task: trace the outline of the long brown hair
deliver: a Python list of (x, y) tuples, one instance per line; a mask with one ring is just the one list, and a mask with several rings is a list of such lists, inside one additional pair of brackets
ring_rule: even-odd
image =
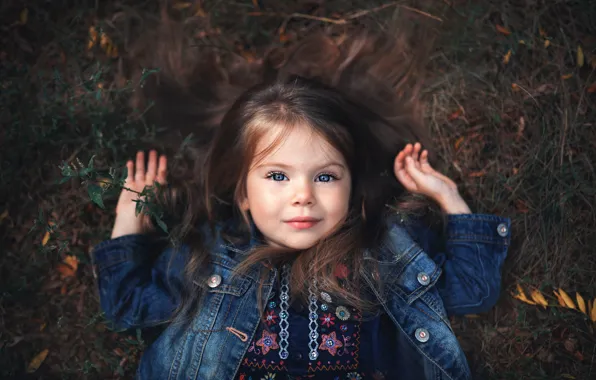
[[(324, 138), (345, 157), (353, 179), (349, 211), (345, 224), (311, 248), (301, 251), (292, 251), (263, 245), (254, 247), (234, 271), (236, 276), (258, 266), (263, 280), (272, 268), (287, 262), (292, 264), (290, 283), (291, 300), (307, 300), (307, 284), (314, 280), (338, 299), (363, 311), (373, 310), (376, 304), (368, 300), (359, 274), (365, 249), (372, 253), (384, 234), (384, 221), (388, 213), (399, 211), (404, 214), (426, 215), (436, 219), (441, 215), (435, 204), (422, 197), (407, 194), (393, 174), (393, 159), (408, 142), (420, 141), (429, 152), (429, 160), (437, 169), (432, 141), (422, 121), (422, 107), (419, 101), (422, 73), (430, 43), (413, 50), (404, 34), (373, 34), (360, 30), (353, 30), (342, 38), (331, 37), (328, 33), (318, 32), (285, 49), (268, 51), (264, 59), (249, 62), (236, 55), (204, 48), (190, 49), (183, 27), (170, 19), (165, 14), (151, 37), (152, 45), (136, 51), (131, 57), (145, 67), (159, 67), (160, 71), (132, 101), (137, 107), (148, 99), (156, 103), (152, 115), (157, 122), (196, 136), (195, 141), (186, 148), (187, 164), (172, 170), (170, 191), (159, 199), (166, 208), (171, 234), (192, 248), (184, 275), (186, 283), (176, 316), (192, 316), (205, 293), (210, 257), (202, 227), (209, 226), (213, 238), (216, 226), (236, 219), (235, 229), (219, 231), (224, 239), (231, 241), (245, 240), (250, 237), (250, 215), (242, 212), (237, 201), (244, 196), (246, 176), (256, 153), (255, 146), (270, 125), (280, 126), (285, 132), (297, 127), (310, 128)], [(335, 275), (339, 263), (349, 268), (351, 274), (341, 287)], [(258, 294), (260, 313), (264, 308), (260, 281)]]

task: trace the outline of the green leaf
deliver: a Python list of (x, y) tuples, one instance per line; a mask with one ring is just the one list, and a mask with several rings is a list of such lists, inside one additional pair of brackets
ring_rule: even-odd
[(135, 216), (137, 216), (142, 212), (143, 206), (143, 202), (138, 200), (134, 201), (137, 203), (135, 209)]
[(88, 164), (88, 168), (91, 169), (93, 169), (93, 162), (96, 155), (93, 155), (90, 159)]
[(105, 207), (103, 203), (102, 194), (102, 188), (98, 185), (93, 183), (88, 185), (88, 193), (92, 201), (97, 204), (97, 205), (103, 209), (105, 209)]
[(160, 218), (156, 218), (156, 222), (159, 227), (166, 233), (168, 233), (168, 230), (166, 224)]

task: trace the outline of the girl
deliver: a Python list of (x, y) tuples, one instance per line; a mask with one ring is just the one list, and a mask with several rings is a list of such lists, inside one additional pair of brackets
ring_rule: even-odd
[[(288, 62), (309, 62), (300, 58), (263, 70), (260, 83), (245, 89), (228, 108), (208, 103), (200, 119), (201, 140), (192, 185), (172, 190), (164, 203), (183, 213), (182, 221), (169, 220), (183, 240), (152, 257), (148, 254), (154, 242), (144, 229), (146, 216), (135, 216), (135, 194), (122, 190), (111, 239), (97, 245), (92, 253), (97, 270), (101, 305), (107, 318), (121, 329), (167, 326), (143, 355), (136, 376), (147, 379), (471, 379), (469, 367), (449, 322), (448, 316), (488, 311), (497, 301), (500, 289), (500, 272), (510, 240), (510, 219), (493, 215), (472, 214), (453, 181), (432, 168), (428, 151), (418, 141), (426, 138), (414, 105), (403, 100), (403, 83), (385, 80), (403, 76), (403, 71), (387, 65), (387, 55), (399, 63), (396, 44), (378, 54), (379, 40), (356, 36), (342, 46), (320, 36), (294, 51), (319, 45), (319, 55), (334, 48), (333, 59), (299, 67)], [(169, 183), (166, 157), (151, 150), (146, 166), (142, 150), (127, 166), (126, 187), (139, 192), (146, 186)], [(441, 208), (446, 224), (443, 247), (413, 203), (403, 201), (408, 192)], [(156, 89), (175, 85), (165, 83), (165, 73)], [(221, 117), (214, 116), (213, 109), (226, 109)], [(210, 91), (216, 101), (221, 92)]]

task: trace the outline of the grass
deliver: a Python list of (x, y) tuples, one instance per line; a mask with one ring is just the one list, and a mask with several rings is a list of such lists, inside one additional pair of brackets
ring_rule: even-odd
[[(452, 318), (452, 323), (478, 379), (586, 379), (595, 376), (596, 337), (593, 324), (583, 313), (560, 307), (551, 293), (554, 287), (596, 299), (596, 240), (595, 185), (596, 5), (586, 1), (429, 1), (427, 5), (399, 3), (381, 8), (386, 2), (331, 0), (319, 8), (267, 1), (256, 2), (275, 15), (248, 15), (256, 10), (252, 1), (204, 1), (205, 31), (220, 29), (207, 42), (231, 50), (258, 53), (264, 45), (278, 44), (281, 25), (290, 41), (338, 19), (382, 29), (396, 12), (410, 12), (421, 18), (436, 17), (439, 34), (423, 96), (427, 106), (427, 119), (449, 171), (474, 211), (510, 216), (513, 238), (505, 268), (502, 298), (493, 311), (481, 316)], [(144, 109), (134, 110), (135, 117), (129, 117), (128, 99), (145, 78), (118, 86), (118, 58), (109, 58), (99, 47), (86, 51), (91, 24), (106, 30), (124, 56), (130, 35), (119, 31), (117, 14), (157, 14), (156, 5), (132, 0), (119, 3), (78, 0), (46, 3), (6, 1), (0, 5), (1, 36), (0, 61), (0, 112), (2, 155), (0, 162), (0, 228), (4, 251), (0, 258), (0, 378), (130, 378), (147, 343), (141, 334), (126, 335), (109, 331), (101, 314), (88, 254), (93, 245), (109, 237), (118, 187), (108, 188), (103, 196), (104, 210), (92, 201), (88, 186), (98, 177), (121, 179), (123, 163), (138, 149), (163, 147), (159, 129), (142, 121)], [(542, 289), (550, 305), (547, 309), (519, 302), (510, 296), (517, 283)], [(39, 368), (29, 375), (24, 372), (32, 359), (46, 348), (49, 353)], [(59, 265), (67, 254), (79, 258), (75, 276)], [(72, 168), (72, 179), (60, 184), (65, 163)], [(578, 45), (582, 50), (585, 64), (578, 66)], [(47, 231), (51, 234), (45, 246), (41, 243)], [(400, 6), (419, 8), (425, 15)], [(349, 20), (358, 10), (369, 10)]]

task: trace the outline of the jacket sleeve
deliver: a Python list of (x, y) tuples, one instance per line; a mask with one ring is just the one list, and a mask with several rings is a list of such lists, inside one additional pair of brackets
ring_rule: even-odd
[(437, 284), (441, 296), (448, 315), (456, 315), (473, 314), (486, 312), (497, 303), (501, 289), (501, 272), (507, 253), (511, 238), (510, 228), (511, 224), (511, 219), (488, 214), (449, 214), (447, 218), (447, 223), (444, 233), (444, 240), (440, 239), (438, 233), (418, 224), (413, 230), (413, 237), (430, 256), (442, 267), (443, 273)]
[(139, 234), (132, 234), (104, 241), (95, 246), (92, 252), (92, 257), (97, 280), (101, 307), (107, 319), (112, 322), (117, 330), (155, 326), (168, 321), (179, 302), (182, 286), (182, 276), (187, 248), (183, 246), (179, 254), (174, 255), (174, 260), (170, 263), (174, 250), (169, 248), (162, 252), (156, 257), (150, 253), (154, 251), (152, 241), (148, 236)]

